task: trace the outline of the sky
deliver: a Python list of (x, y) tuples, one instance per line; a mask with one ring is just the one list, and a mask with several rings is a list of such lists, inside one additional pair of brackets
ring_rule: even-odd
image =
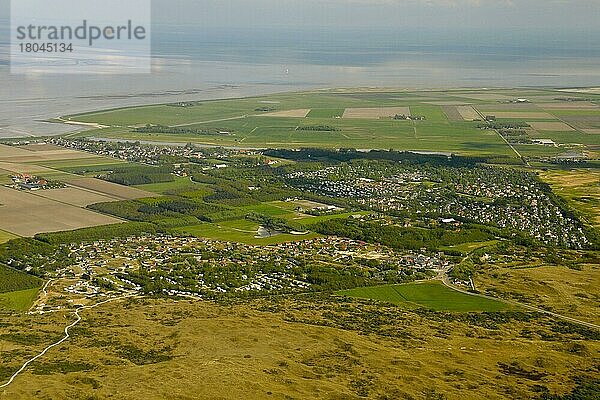
[[(597, 31), (600, 19), (600, 0), (148, 0), (152, 2), (154, 23), (162, 25), (192, 24), (198, 26), (231, 28), (242, 27), (308, 27), (312, 26), (338, 28), (385, 28), (437, 30), (486, 30), (517, 29), (538, 31), (559, 30), (570, 30)], [(0, 0), (0, 19), (6, 20), (9, 14), (11, 0)], [(52, 1), (40, 0), (41, 7), (52, 7)], [(79, 3), (83, 0), (72, 0)], [(99, 0), (85, 0), (95, 2)]]
[(160, 23), (185, 23), (209, 26), (291, 26), (358, 27), (381, 27), (439, 29), (491, 29), (518, 28), (532, 30), (570, 29), (597, 30), (600, 19), (600, 0), (199, 0), (153, 0), (154, 21)]

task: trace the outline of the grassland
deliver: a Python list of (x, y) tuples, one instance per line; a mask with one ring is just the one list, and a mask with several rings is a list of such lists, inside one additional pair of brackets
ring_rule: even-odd
[(521, 268), (499, 266), (478, 274), (475, 282), (478, 290), (506, 298), (517, 300), (561, 314), (597, 324), (600, 324), (600, 317), (597, 311), (599, 306), (600, 290), (600, 268), (596, 265), (586, 265), (582, 270), (570, 269), (564, 266), (541, 265), (535, 266), (525, 266)]
[(509, 308), (506, 304), (485, 298), (467, 295), (453, 290), (445, 286), (440, 282), (428, 282), (426, 283), (417, 283), (397, 285), (388, 285), (373, 287), (359, 288), (337, 292), (341, 295), (382, 301), (400, 305), (406, 305), (410, 307), (424, 307), (438, 311), (457, 311), (461, 312), (474, 311), (497, 311)]
[(493, 240), (491, 241), (477, 242), (465, 243), (457, 245), (451, 246), (444, 246), (439, 249), (443, 250), (448, 250), (459, 251), (466, 255), (478, 249), (494, 245), (499, 241)]
[(0, 310), (25, 311), (29, 309), (35, 300), (38, 294), (39, 288), (35, 288), (18, 291), (13, 291), (4, 293), (0, 293)]
[(256, 238), (259, 227), (258, 224), (251, 221), (243, 220), (234, 220), (220, 223), (206, 223), (178, 228), (174, 228), (173, 231), (180, 234), (187, 234), (203, 238), (207, 238), (216, 240), (231, 241), (256, 245), (266, 245), (297, 241), (318, 237), (318, 234), (310, 233), (301, 235), (283, 234), (277, 234), (273, 236), (262, 238)]
[[(210, 398), (297, 399), (327, 398), (334, 399), (384, 398), (447, 399), (514, 399), (535, 398), (541, 389), (550, 394), (568, 394), (576, 385), (574, 379), (587, 377), (599, 347), (597, 342), (583, 339), (577, 332), (569, 335), (575, 342), (559, 340), (553, 330), (558, 326), (543, 318), (517, 314), (494, 313), (461, 319), (453, 314), (411, 311), (396, 306), (306, 297), (262, 299), (231, 305), (220, 305), (207, 302), (176, 301), (148, 299), (109, 304), (83, 313), (84, 319), (72, 333), (73, 337), (59, 349), (53, 349), (0, 393), (1, 399), (66, 398), (100, 398), (117, 397), (121, 399)], [(7, 318), (0, 332), (4, 376), (19, 367), (24, 356), (57, 338), (65, 321), (63, 316), (54, 314), (30, 321)], [(26, 326), (36, 332), (16, 337), (11, 332), (23, 331)]]
[(591, 224), (597, 227), (600, 227), (600, 171), (581, 170), (548, 170), (540, 172), (540, 175), (543, 180), (550, 184), (554, 192), (566, 200), (572, 208), (578, 211), (581, 216)]
[(134, 187), (148, 192), (152, 192), (160, 194), (164, 194), (171, 191), (193, 191), (203, 187), (201, 184), (195, 183), (188, 177), (177, 177), (171, 182), (167, 182), (150, 184), (138, 185)]
[(307, 116), (307, 117), (312, 118), (339, 118), (343, 115), (345, 110), (343, 109), (312, 109), (308, 115)]
[(41, 286), (41, 279), (23, 272), (15, 270), (6, 266), (0, 265), (0, 293), (4, 293), (21, 290), (37, 288)]

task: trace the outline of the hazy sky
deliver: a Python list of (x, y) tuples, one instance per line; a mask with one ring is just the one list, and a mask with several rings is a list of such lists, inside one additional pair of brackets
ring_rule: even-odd
[[(284, 26), (359, 27), (384, 27), (438, 29), (458, 29), (481, 28), (493, 30), (518, 27), (529, 30), (598, 30), (600, 18), (600, 0), (152, 0), (154, 21), (160, 24), (193, 24), (210, 27)], [(0, 0), (0, 18), (5, 20), (9, 13), (10, 0)], [(41, 4), (52, 7), (52, 1), (43, 0)]]
[(417, 28), (484, 28), (495, 29), (507, 27), (521, 27), (531, 29), (565, 29), (569, 28), (588, 29), (597, 28), (600, 17), (600, 0), (195, 0), (153, 0), (154, 20), (161, 23), (170, 22), (192, 23), (212, 26), (216, 25), (231, 26), (263, 25), (272, 26), (293, 26), (304, 25), (341, 27), (373, 27), (377, 26)]

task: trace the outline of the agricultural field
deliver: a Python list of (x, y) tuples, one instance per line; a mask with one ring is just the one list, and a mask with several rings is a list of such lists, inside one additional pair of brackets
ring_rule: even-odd
[(423, 307), (437, 311), (453, 311), (457, 312), (480, 311), (495, 311), (504, 310), (510, 308), (508, 305), (498, 301), (476, 296), (472, 296), (457, 292), (444, 286), (441, 282), (432, 282), (430, 283), (417, 283), (398, 285), (391, 285), (372, 287), (367, 287), (348, 290), (338, 292), (339, 295), (361, 298), (376, 300), (409, 307)]
[(85, 207), (92, 204), (103, 202), (107, 202), (119, 200), (117, 197), (108, 196), (84, 189), (75, 187), (67, 187), (65, 188), (42, 191), (36, 194), (44, 198), (71, 205), (81, 207)]
[(295, 110), (290, 110), (274, 112), (263, 114), (262, 115), (262, 116), (273, 117), (277, 117), (300, 118), (304, 118), (309, 114), (311, 110), (309, 109), (293, 109)]
[(100, 214), (75, 206), (63, 203), (32, 194), (0, 186), (0, 228), (13, 234), (21, 236), (32, 236), (38, 233), (69, 230), (92, 226), (121, 223), (122, 220)]
[(343, 109), (312, 109), (307, 116), (307, 117), (312, 118), (341, 118), (343, 115), (345, 110)]
[(102, 195), (124, 200), (127, 199), (135, 199), (155, 196), (155, 194), (150, 192), (122, 185), (93, 178), (73, 177), (67, 181), (70, 186), (98, 193)]
[(409, 107), (381, 107), (379, 108), (347, 108), (343, 114), (342, 118), (369, 119), (393, 118), (396, 115), (410, 115), (410, 111)]
[(481, 120), (481, 117), (479, 113), (471, 106), (457, 106), (456, 109), (460, 116), (464, 121), (472, 121)]
[(529, 122), (529, 125), (534, 129), (540, 131), (546, 131), (565, 132), (570, 132), (576, 130), (571, 127), (563, 122)]
[(127, 162), (44, 143), (18, 146), (8, 146), (0, 143), (0, 171), (3, 175), (1, 183), (5, 185), (11, 182), (10, 175), (21, 174), (36, 175), (45, 179), (61, 182), (66, 187), (36, 191), (24, 191), (0, 186), (0, 242), (4, 242), (16, 236), (31, 236), (38, 233), (68, 230), (101, 225), (121, 223), (121, 219), (106, 216), (85, 209), (89, 204), (153, 196), (153, 193), (104, 181), (95, 178), (76, 175), (69, 170), (85, 168), (93, 169), (102, 166), (127, 165)]
[[(459, 90), (417, 92), (413, 91), (337, 90), (280, 94), (253, 98), (200, 102), (192, 107), (175, 107), (168, 105), (147, 106), (97, 112), (66, 117), (71, 120), (106, 125), (110, 128), (89, 130), (78, 135), (109, 138), (169, 142), (193, 143), (246, 148), (286, 148), (313, 147), (412, 150), (516, 158), (515, 154), (498, 135), (477, 129), (475, 121), (490, 114), (503, 121), (519, 120), (538, 124), (539, 131), (552, 133), (574, 129), (568, 133), (593, 137), (567, 139), (556, 144), (582, 143), (585, 150), (600, 146), (600, 139), (588, 133), (600, 127), (600, 108), (594, 102), (564, 101), (565, 97), (581, 97), (583, 94), (567, 94), (549, 89), (465, 91)], [(181, 133), (139, 132), (133, 128), (152, 124), (182, 128)], [(425, 120), (413, 122), (390, 119), (397, 114), (424, 116)], [(533, 146), (527, 152), (528, 157), (545, 156), (544, 146)], [(230, 134), (210, 135), (196, 133), (209, 130), (220, 131)], [(520, 103), (515, 101), (524, 97), (530, 102)], [(558, 155), (569, 151), (562, 148)], [(322, 132), (317, 127), (327, 127)]]

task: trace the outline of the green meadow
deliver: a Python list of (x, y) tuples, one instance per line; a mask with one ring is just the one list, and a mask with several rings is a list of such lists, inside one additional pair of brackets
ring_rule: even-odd
[(320, 236), (314, 233), (308, 233), (304, 235), (278, 234), (270, 237), (260, 238), (256, 238), (259, 225), (251, 221), (245, 220), (233, 220), (220, 223), (206, 223), (178, 228), (174, 228), (173, 231), (180, 234), (186, 234), (202, 238), (225, 241), (230, 241), (255, 245), (269, 245), (311, 239)]
[(0, 293), (0, 310), (27, 311), (31, 306), (35, 300), (38, 294), (39, 288), (34, 288), (25, 290), (9, 292), (5, 293)]
[(413, 308), (423, 307), (438, 311), (454, 311), (459, 312), (482, 311), (497, 311), (509, 308), (507, 304), (497, 301), (481, 297), (464, 294), (451, 289), (445, 286), (440, 282), (429, 282), (425, 283), (416, 283), (397, 285), (391, 285), (357, 288), (338, 292), (339, 295), (376, 300), (406, 306)]

